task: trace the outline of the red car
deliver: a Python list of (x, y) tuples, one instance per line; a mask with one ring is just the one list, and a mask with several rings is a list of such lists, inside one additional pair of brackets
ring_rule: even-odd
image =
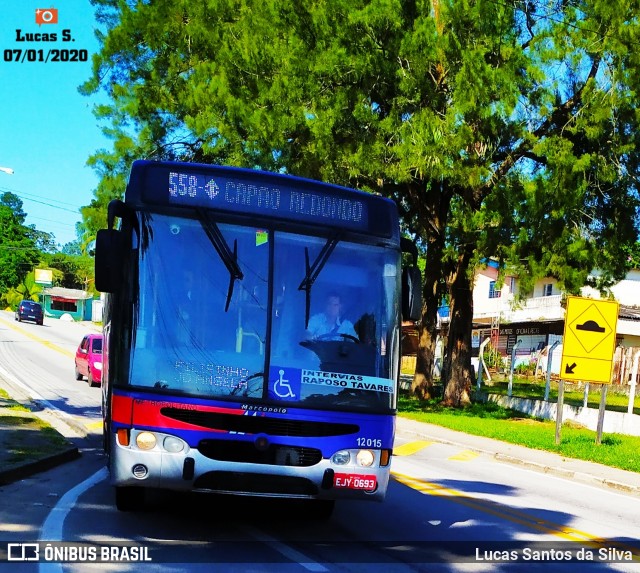
[(84, 336), (76, 352), (75, 361), (75, 372), (76, 380), (81, 380), (85, 376), (90, 386), (101, 386), (103, 334), (89, 334)]

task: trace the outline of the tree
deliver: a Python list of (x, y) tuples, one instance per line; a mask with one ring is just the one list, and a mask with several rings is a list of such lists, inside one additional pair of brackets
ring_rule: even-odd
[(13, 212), (16, 219), (19, 224), (24, 224), (26, 218), (26, 214), (23, 210), (23, 202), (18, 196), (13, 193), (9, 192), (4, 192), (0, 197), (0, 205), (4, 205), (10, 208)]
[(99, 109), (100, 117), (112, 120), (113, 152), (93, 158), (105, 170), (91, 216), (97, 220), (108, 199), (122, 192), (121, 179), (133, 156), (189, 159), (279, 170), (379, 192), (397, 200), (408, 230), (426, 245), (424, 304), (414, 391), (430, 395), (438, 308), (445, 294), (451, 303), (451, 319), (445, 363), (445, 401), (458, 406), (469, 401), (473, 268), (489, 254), (519, 270), (524, 287), (541, 275), (555, 276), (570, 293), (582, 285), (595, 265), (603, 271), (604, 285), (624, 273), (626, 263), (619, 257), (636, 241), (638, 130), (634, 97), (639, 79), (637, 2), (593, 0), (553, 3), (490, 0), (406, 1), (385, 0), (263, 1), (190, 3), (184, 0), (150, 4), (97, 0), (99, 22), (109, 26), (84, 93), (105, 87), (113, 103)]
[(28, 300), (39, 301), (39, 296), (43, 289), (41, 285), (35, 283), (35, 272), (31, 271), (24, 277), (23, 281), (14, 288), (9, 289), (4, 295), (3, 297), (14, 310), (22, 300)]
[(57, 251), (57, 246), (54, 234), (36, 229), (35, 225), (31, 224), (26, 227), (28, 235), (34, 242), (38, 250), (44, 253), (53, 253)]
[(20, 222), (20, 218), (15, 215), (11, 207), (0, 203), (0, 293), (6, 292), (10, 288), (18, 286), (33, 268), (39, 257), (35, 244), (29, 233), (29, 229), (24, 227)]
[(93, 258), (86, 256), (82, 256), (68, 255), (64, 253), (54, 253), (56, 254), (44, 256), (44, 267), (54, 270), (54, 285), (66, 288), (86, 290), (93, 292), (94, 270), (94, 263)]

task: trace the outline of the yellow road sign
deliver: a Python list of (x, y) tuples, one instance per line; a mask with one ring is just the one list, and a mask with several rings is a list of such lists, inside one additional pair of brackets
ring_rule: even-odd
[(611, 384), (611, 377), (615, 347), (618, 312), (618, 303), (614, 301), (597, 300), (579, 297), (568, 297), (564, 328), (562, 360), (560, 372), (560, 377), (566, 380), (574, 380), (594, 382), (602, 384)]

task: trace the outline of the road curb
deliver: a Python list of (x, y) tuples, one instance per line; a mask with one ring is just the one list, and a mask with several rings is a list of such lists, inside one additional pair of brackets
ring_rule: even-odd
[(11, 469), (0, 471), (0, 486), (7, 485), (41, 472), (48, 470), (81, 457), (80, 452), (77, 447), (73, 446), (61, 452)]

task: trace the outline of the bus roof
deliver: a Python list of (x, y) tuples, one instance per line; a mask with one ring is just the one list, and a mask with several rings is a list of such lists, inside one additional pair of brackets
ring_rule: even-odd
[(140, 160), (133, 163), (124, 201), (138, 210), (151, 206), (162, 207), (204, 208), (229, 213), (239, 213), (357, 232), (399, 241), (399, 229), (397, 208), (394, 202), (380, 196), (352, 189), (289, 175), (233, 167), (174, 162), (160, 162)]

